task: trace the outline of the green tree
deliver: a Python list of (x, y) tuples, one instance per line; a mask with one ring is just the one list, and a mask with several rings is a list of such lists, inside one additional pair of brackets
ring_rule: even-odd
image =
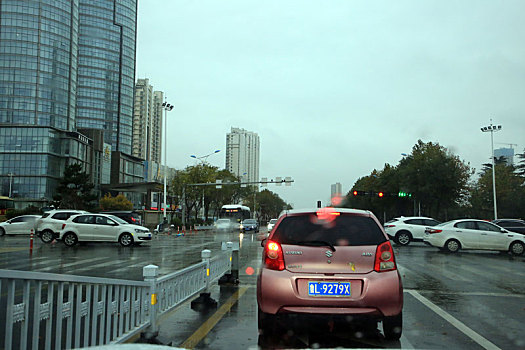
[[(267, 189), (265, 189), (259, 192), (256, 192), (255, 199), (256, 208), (257, 216), (261, 222), (266, 222), (273, 218), (277, 218), (282, 211), (287, 209), (291, 209), (291, 206), (281, 199), (279, 195)], [(244, 198), (243, 203), (248, 206), (253, 210), (254, 206), (254, 197), (253, 192)]]
[(93, 191), (94, 186), (90, 181), (90, 175), (83, 171), (81, 164), (72, 164), (65, 167), (64, 174), (57, 187), (55, 196), (52, 198), (59, 203), (59, 208), (64, 208), (84, 210), (91, 210), (94, 206), (94, 202), (97, 197)]
[(102, 210), (133, 210), (133, 203), (122, 194), (118, 194), (116, 197), (112, 197), (108, 192), (106, 195), (99, 200), (99, 205)]

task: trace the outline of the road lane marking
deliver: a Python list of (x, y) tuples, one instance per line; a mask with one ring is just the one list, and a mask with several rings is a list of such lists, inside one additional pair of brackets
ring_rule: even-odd
[[(475, 291), (469, 292), (464, 292), (460, 291), (456, 292), (449, 292), (429, 290), (417, 289), (419, 293), (429, 293), (443, 295), (456, 295), (473, 296), (502, 297), (521, 298), (525, 298), (525, 294), (506, 293), (490, 292), (479, 292)], [(408, 289), (408, 288), (403, 291), (407, 292), (411, 290), (416, 290), (416, 289)]]
[(448, 322), (471, 339), (477, 343), (485, 349), (490, 350), (502, 350), (491, 342), (474, 331), (463, 323), (423, 296), (418, 292), (412, 289), (410, 290), (404, 290), (413, 296), (423, 304), (429, 308)]
[(6, 248), (0, 248), (0, 253), (3, 253), (14, 252), (26, 250), (29, 251), (29, 248), (27, 247), (8, 247)]
[(64, 268), (68, 268), (73, 266), (86, 264), (87, 263), (91, 263), (98, 260), (104, 260), (109, 259), (106, 257), (96, 257), (98, 258), (86, 259), (69, 263), (62, 264), (58, 263), (53, 264), (53, 266), (36, 269), (31, 270), (34, 271), (40, 272), (44, 271), (49, 271), (56, 270)]
[(180, 347), (183, 348), (192, 349), (207, 335), (232, 307), (242, 296), (249, 288), (244, 287), (240, 287), (220, 308), (193, 333)]

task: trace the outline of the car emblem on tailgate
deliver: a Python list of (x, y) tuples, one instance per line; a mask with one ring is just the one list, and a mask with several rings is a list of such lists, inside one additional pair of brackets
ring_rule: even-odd
[(329, 258), (333, 256), (333, 255), (332, 251), (328, 250), (325, 252), (326, 257), (327, 257)]
[(288, 255), (301, 255), (304, 253), (301, 251), (286, 251), (285, 254)]

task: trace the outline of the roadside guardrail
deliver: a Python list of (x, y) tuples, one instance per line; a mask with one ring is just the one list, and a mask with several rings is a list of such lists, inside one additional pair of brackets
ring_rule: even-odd
[(9, 350), (13, 348), (28, 349), (50, 349), (75, 348), (126, 342), (140, 334), (147, 339), (155, 338), (158, 334), (157, 318), (172, 310), (186, 301), (200, 294), (209, 297), (209, 288), (224, 275), (238, 274), (238, 248), (231, 242), (227, 242), (220, 253), (211, 258), (211, 250), (202, 250), (201, 255), (202, 261), (183, 269), (161, 277), (157, 275), (158, 267), (154, 265), (144, 266), (143, 271), (144, 281), (126, 280), (0, 269), (0, 348)]

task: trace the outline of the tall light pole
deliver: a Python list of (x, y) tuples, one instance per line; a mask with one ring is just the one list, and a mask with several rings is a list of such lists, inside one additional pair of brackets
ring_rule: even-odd
[(166, 221), (167, 211), (167, 155), (167, 112), (172, 110), (174, 106), (165, 102), (163, 102), (162, 107), (165, 111), (164, 116), (164, 174), (163, 203), (164, 207), (163, 214), (164, 221)]
[[(196, 155), (190, 155), (190, 157), (195, 159), (201, 161), (201, 165), (207, 164), (207, 158), (212, 155), (220, 152), (220, 150), (215, 150), (215, 151), (205, 155), (197, 157)], [(202, 200), (202, 216), (204, 217), (205, 212), (204, 205), (204, 189), (203, 187)]]
[(491, 134), (491, 142), (492, 164), (492, 176), (493, 192), (494, 214), (494, 220), (498, 219), (497, 218), (497, 205), (496, 194), (495, 173), (495, 165), (493, 139), (493, 133), (501, 130), (503, 126), (499, 125), (493, 125), (491, 119), (491, 123), (490, 125), (486, 127), (482, 127), (481, 130), (483, 132), (490, 132)]
[(10, 172), (10, 173), (6, 174), (10, 177), (9, 186), (9, 198), (13, 197), (12, 196), (12, 183), (14, 174)]

